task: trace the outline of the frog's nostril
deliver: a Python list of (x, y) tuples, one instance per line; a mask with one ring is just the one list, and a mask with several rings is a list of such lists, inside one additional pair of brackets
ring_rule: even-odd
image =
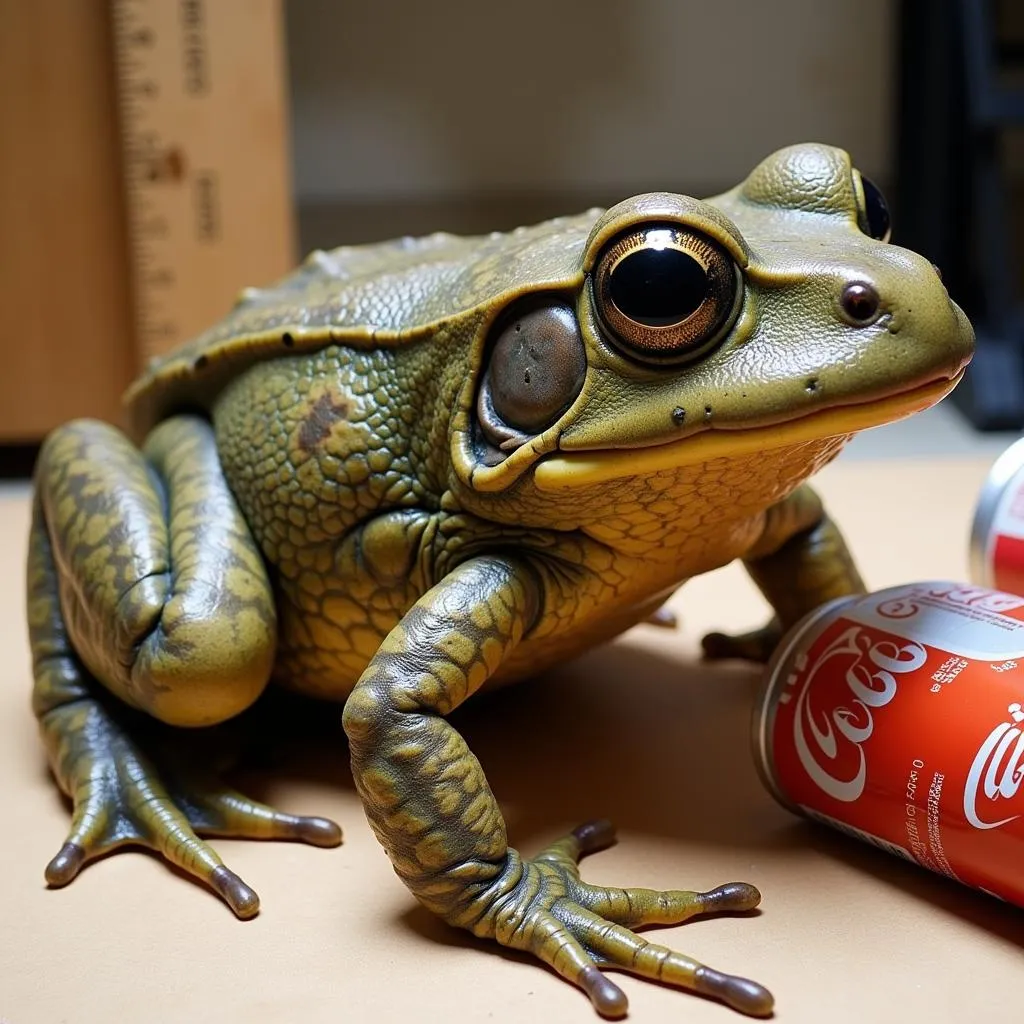
[(865, 326), (876, 320), (880, 307), (880, 298), (874, 287), (869, 284), (861, 282), (856, 282), (845, 285), (840, 300), (841, 309), (848, 320), (856, 326)]

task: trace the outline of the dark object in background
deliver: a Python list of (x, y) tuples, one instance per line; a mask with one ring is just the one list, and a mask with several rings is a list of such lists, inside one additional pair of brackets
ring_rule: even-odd
[(952, 297), (961, 301), (976, 326), (978, 345), (975, 359), (953, 400), (979, 429), (1018, 429), (1024, 426), (1024, 305), (1019, 296), (1019, 253), (1015, 252), (1009, 182), (1002, 151), (1007, 129), (1024, 126), (1024, 85), (1007, 83), (1008, 73), (1024, 68), (1024, 38), (1011, 43), (1012, 30), (1024, 31), (1011, 3), (994, 0), (903, 0), (900, 11), (900, 90), (897, 135), (896, 242), (928, 255), (941, 269)]

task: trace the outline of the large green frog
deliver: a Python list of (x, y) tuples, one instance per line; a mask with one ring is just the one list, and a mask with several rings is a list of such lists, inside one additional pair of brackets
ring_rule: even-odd
[[(35, 710), (56, 778), (75, 806), (69, 838), (45, 871), (51, 885), (67, 884), (87, 861), (125, 843), (144, 843), (215, 889), (241, 918), (257, 912), (257, 896), (198, 836), (284, 837), (333, 846), (341, 833), (332, 821), (282, 814), (222, 786), (190, 756), (176, 756), (174, 737), (239, 716), (270, 683), (341, 702), (355, 779), (371, 824), (401, 878), (421, 902), (450, 922), (537, 956), (587, 992), (601, 1014), (623, 1015), (627, 1000), (599, 968), (610, 965), (713, 996), (751, 1014), (770, 1013), (772, 997), (757, 983), (723, 974), (637, 936), (632, 928), (756, 906), (756, 888), (732, 882), (705, 893), (592, 887), (579, 878), (578, 857), (612, 841), (611, 825), (591, 822), (529, 860), (508, 846), (503, 819), (478, 762), (444, 716), (486, 685), (543, 670), (650, 617), (684, 580), (741, 557), (777, 614), (761, 632), (705, 638), (708, 655), (765, 658), (783, 629), (821, 601), (863, 588), (840, 536), (804, 480), (837, 453), (853, 432), (928, 407), (953, 388), (972, 352), (973, 334), (927, 259), (889, 244), (885, 202), (840, 149), (804, 144), (771, 155), (736, 189), (706, 201), (662, 192), (505, 234), (466, 238), (443, 234), (313, 254), (297, 272), (267, 290), (247, 290), (222, 324), (152, 366), (128, 394), (139, 443), (96, 421), (71, 422), (48, 437), (38, 463), (28, 577)], [(150, 719), (166, 724), (158, 754), (143, 741)]]

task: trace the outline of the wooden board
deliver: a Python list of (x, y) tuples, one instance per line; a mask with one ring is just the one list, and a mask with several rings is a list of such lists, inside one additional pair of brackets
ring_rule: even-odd
[[(119, 421), (121, 392), (147, 358), (202, 329), (225, 313), (242, 286), (270, 282), (295, 261), (287, 127), (287, 97), (281, 0), (36, 0), (0, 4), (0, 306), (6, 313), (0, 348), (0, 444), (37, 441), (58, 423), (82, 414)], [(123, 160), (118, 112), (126, 123)]]
[(110, 42), (106, 24), (106, 3), (101, 0), (34, 0), (0, 3), (0, 295), (5, 324), (0, 341), (0, 441), (34, 441), (63, 419), (89, 414), (111, 419), (119, 414), (119, 394), (131, 376), (134, 362), (128, 301), (127, 274)]
[(295, 263), (284, 84), (285, 76), (280, 0), (112, 0), (113, 15), (136, 330), (139, 348), (146, 358), (175, 347), (225, 314), (241, 287), (269, 283)]

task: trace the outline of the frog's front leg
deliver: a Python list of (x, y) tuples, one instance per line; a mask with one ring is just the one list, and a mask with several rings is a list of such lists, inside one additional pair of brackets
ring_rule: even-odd
[(337, 826), (323, 819), (282, 815), (229, 789), (189, 759), (185, 730), (166, 730), (163, 755), (144, 749), (139, 738), (157, 726), (149, 718), (177, 726), (204, 726), (223, 721), (248, 707), (266, 686), (274, 655), (276, 622), (273, 598), (261, 557), (222, 476), (211, 426), (196, 417), (175, 417), (154, 430), (143, 454), (115, 429), (94, 421), (78, 421), (56, 430), (43, 446), (38, 465), (28, 568), (28, 607), (35, 680), (33, 704), (56, 779), (75, 807), (69, 837), (46, 869), (47, 880), (55, 886), (70, 883), (86, 861), (127, 843), (146, 844), (220, 893), (239, 916), (251, 916), (258, 908), (257, 896), (196, 834), (299, 839), (327, 846), (341, 841)]
[(618, 889), (588, 885), (579, 878), (578, 857), (609, 844), (615, 836), (607, 822), (583, 826), (530, 860), (507, 846), (505, 824), (479, 763), (458, 733), (443, 717), (474, 693), (493, 674), (534, 623), (543, 599), (541, 582), (531, 566), (511, 559), (480, 557), (464, 563), (423, 596), (385, 640), (348, 701), (344, 715), (356, 783), (372, 827), (388, 853), (398, 874), (422, 903), (450, 923), (533, 954), (586, 991), (600, 1013), (617, 1017), (626, 1013), (626, 996), (598, 968), (614, 967), (716, 997), (745, 1012), (758, 1015), (771, 1012), (772, 996), (758, 984), (709, 969), (689, 958), (643, 940), (629, 928), (649, 924), (675, 924), (698, 914), (752, 909), (760, 898), (754, 887), (735, 882), (707, 892)]
[(763, 531), (755, 546), (743, 559), (747, 570), (774, 610), (775, 616), (765, 627), (740, 636), (712, 633), (703, 638), (704, 654), (712, 659), (736, 657), (757, 661), (767, 661), (784, 632), (804, 615), (833, 598), (865, 592), (865, 588), (842, 535), (825, 512), (819, 496), (805, 484), (783, 501), (768, 510)]

